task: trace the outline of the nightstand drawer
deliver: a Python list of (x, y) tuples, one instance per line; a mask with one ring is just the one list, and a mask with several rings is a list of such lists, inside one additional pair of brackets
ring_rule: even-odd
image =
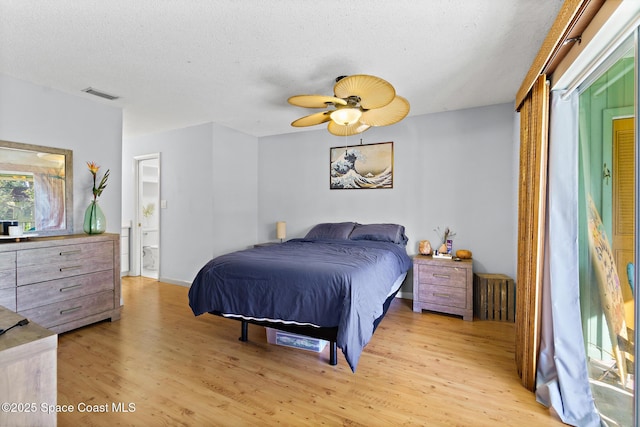
[(439, 285), (444, 285), (461, 288), (466, 288), (467, 284), (467, 273), (466, 269), (431, 265), (419, 265), (419, 277), (420, 283)]
[(424, 302), (431, 303), (452, 307), (466, 308), (466, 288), (444, 286), (432, 285), (427, 286), (421, 285), (420, 288), (420, 301)]

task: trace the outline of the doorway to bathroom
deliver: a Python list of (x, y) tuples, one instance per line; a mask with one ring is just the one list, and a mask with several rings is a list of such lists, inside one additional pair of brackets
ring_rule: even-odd
[(136, 255), (140, 269), (140, 275), (158, 280), (160, 267), (160, 220), (159, 216), (160, 198), (160, 158), (159, 153), (136, 157), (137, 165), (137, 200), (136, 204), (137, 226), (137, 251)]

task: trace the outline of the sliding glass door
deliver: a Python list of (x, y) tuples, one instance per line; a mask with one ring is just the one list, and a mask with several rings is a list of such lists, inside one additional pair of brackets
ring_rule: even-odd
[(635, 286), (638, 240), (636, 224), (638, 199), (637, 174), (638, 169), (636, 116), (638, 95), (637, 80), (637, 44), (635, 33), (625, 41), (595, 69), (579, 88), (579, 255), (580, 293), (583, 328), (591, 388), (597, 408), (603, 420), (611, 425), (634, 426), (635, 343), (636, 317)]

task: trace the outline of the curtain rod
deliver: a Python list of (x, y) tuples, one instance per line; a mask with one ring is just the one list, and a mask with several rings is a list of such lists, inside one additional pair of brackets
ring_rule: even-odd
[[(561, 98), (565, 100), (570, 96), (572, 92), (576, 90), (590, 78), (595, 79), (592, 75), (595, 70), (607, 61), (610, 57), (637, 29), (640, 24), (640, 16), (636, 16), (635, 18), (628, 22), (600, 52), (585, 65), (582, 69), (568, 84)], [(589, 49), (587, 44), (583, 56)]]

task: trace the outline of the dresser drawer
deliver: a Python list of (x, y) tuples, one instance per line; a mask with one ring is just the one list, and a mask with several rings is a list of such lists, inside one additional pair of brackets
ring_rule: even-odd
[(16, 285), (16, 252), (8, 252), (4, 253), (0, 253), (0, 289), (15, 287)]
[(75, 276), (97, 271), (113, 270), (113, 259), (89, 259), (78, 262), (71, 263), (47, 264), (39, 266), (32, 266), (18, 269), (17, 274), (17, 285), (20, 286), (69, 277)]
[(12, 311), (16, 312), (16, 288), (14, 287), (12, 288), (0, 289), (0, 306), (4, 307)]
[(13, 269), (9, 270), (0, 270), (0, 289), (15, 288), (16, 284), (16, 271), (14, 267)]
[(21, 286), (17, 287), (17, 306), (20, 311), (26, 310), (46, 304), (57, 303), (55, 302), (76, 298), (109, 290), (113, 290), (113, 270), (109, 270), (99, 272), (33, 284)]
[[(113, 270), (113, 245), (109, 242), (98, 243), (71, 245), (55, 248), (47, 248), (19, 251), (17, 259), (17, 285), (19, 286), (46, 281), (75, 276), (98, 271)], [(37, 263), (38, 256), (44, 257)]]
[(16, 252), (3, 252), (5, 253), (0, 253), (0, 270), (6, 270), (15, 269), (16, 265)]
[(467, 284), (467, 273), (466, 269), (452, 267), (428, 265), (419, 265), (419, 277), (420, 283), (423, 283), (437, 285), (445, 285), (453, 287), (466, 288)]
[(453, 307), (466, 308), (467, 304), (466, 297), (467, 291), (465, 288), (433, 285), (422, 285), (421, 283), (419, 293), (420, 301), (423, 302), (433, 303), (446, 306)]
[(91, 259), (106, 259), (113, 260), (113, 242), (98, 242), (96, 243), (86, 243), (43, 248), (22, 250), (18, 252), (16, 261), (18, 269), (30, 266), (37, 266), (43, 264), (54, 264), (58, 263), (69, 264), (74, 264)]
[(66, 300), (60, 302), (26, 310), (20, 310), (19, 313), (30, 320), (46, 328), (49, 328), (96, 314), (114, 309), (114, 294), (112, 290), (74, 299)]

